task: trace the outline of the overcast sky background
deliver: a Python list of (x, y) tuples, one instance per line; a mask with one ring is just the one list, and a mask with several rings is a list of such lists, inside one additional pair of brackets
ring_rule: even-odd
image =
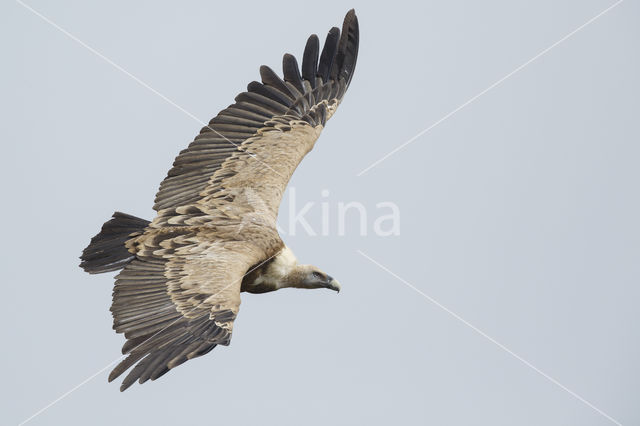
[[(349, 219), (346, 236), (311, 237), (302, 232), (285, 238), (303, 263), (314, 263), (341, 281), (343, 292), (285, 290), (266, 295), (244, 295), (231, 344), (181, 366), (160, 379), (119, 393), (119, 383), (106, 383), (109, 368), (30, 421), (29, 425), (197, 424), (272, 425), (610, 425), (614, 423), (359, 254), (360, 250), (625, 426), (640, 424), (640, 310), (640, 201), (637, 194), (640, 177), (640, 59), (640, 4), (627, 0), (364, 175), (358, 173), (611, 5), (613, 1), (448, 1), (404, 2), (326, 1), (312, 5), (298, 2), (50, 2), (31, 0), (28, 4), (200, 119), (207, 122), (255, 78), (262, 63), (279, 69), (283, 52), (301, 55), (308, 34), (324, 34), (355, 6), (361, 29), (360, 54), (354, 79), (345, 100), (293, 178), (298, 203), (320, 202), (326, 188), (333, 216), (338, 202), (359, 201), (368, 208), (371, 230), (377, 202), (394, 201), (402, 211), (399, 237), (359, 236), (355, 215)], [(115, 209), (151, 219), (153, 198), (173, 159), (202, 127), (196, 121), (15, 2), (0, 4), (0, 43), (3, 54), (0, 104), (2, 144), (2, 285), (1, 424), (18, 424), (118, 358), (124, 337), (113, 332), (109, 309), (114, 273), (90, 277), (77, 266), (80, 252)], [(317, 204), (307, 217), (314, 227), (321, 226)], [(289, 212), (282, 208), (280, 222), (286, 223)]]

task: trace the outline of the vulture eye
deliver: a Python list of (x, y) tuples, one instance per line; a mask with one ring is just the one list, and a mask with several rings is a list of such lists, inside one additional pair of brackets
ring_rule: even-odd
[(319, 272), (315, 271), (313, 273), (312, 271), (312, 276), (317, 279), (322, 280), (324, 280), (325, 279), (323, 274)]

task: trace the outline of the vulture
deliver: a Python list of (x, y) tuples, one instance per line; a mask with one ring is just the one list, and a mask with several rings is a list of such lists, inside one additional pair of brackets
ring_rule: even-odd
[(90, 274), (117, 271), (111, 309), (115, 332), (124, 334), (126, 341), (122, 348), (123, 359), (108, 376), (110, 382), (131, 368), (119, 388), (124, 391), (136, 381), (154, 380), (188, 360), (208, 353), (218, 345), (228, 345), (241, 300), (240, 292), (263, 293), (291, 287), (295, 288), (340, 290), (339, 282), (315, 266), (299, 264), (293, 252), (284, 244), (276, 229), (276, 219), (281, 198), (291, 176), (302, 159), (313, 147), (326, 123), (340, 104), (353, 76), (358, 52), (359, 28), (354, 9), (346, 14), (341, 31), (336, 26), (329, 31), (322, 48), (315, 33), (307, 39), (300, 68), (295, 56), (286, 53), (283, 58), (283, 79), (267, 66), (260, 67), (261, 82), (253, 81), (235, 99), (235, 103), (220, 112), (176, 158), (167, 176), (161, 183), (153, 207), (157, 214), (152, 222), (116, 211), (82, 253), (80, 266)]

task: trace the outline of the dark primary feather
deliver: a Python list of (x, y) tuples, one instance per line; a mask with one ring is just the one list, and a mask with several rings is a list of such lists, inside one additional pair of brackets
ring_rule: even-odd
[(340, 31), (337, 27), (333, 27), (327, 35), (323, 49), (320, 58), (320, 62), (318, 67), (317, 74), (324, 82), (328, 82), (332, 66), (334, 62)]
[(269, 67), (263, 64), (260, 68), (260, 73), (262, 84), (272, 87), (278, 90), (283, 93), (288, 94), (291, 98), (295, 100), (295, 96), (291, 93), (289, 89), (281, 78)]
[(303, 78), (309, 82), (312, 89), (316, 87), (316, 75), (318, 62), (319, 48), (319, 38), (314, 34), (308, 38), (303, 55), (302, 74)]
[(289, 54), (285, 54), (283, 57), (283, 68), (284, 80), (289, 83), (293, 84), (300, 93), (305, 93), (305, 91), (300, 73), (300, 70), (296, 59), (293, 55)]
[(331, 78), (335, 80), (344, 79), (348, 87), (354, 72), (358, 52), (359, 40), (359, 27), (355, 13), (352, 9), (345, 17), (343, 24), (343, 29), (338, 46), (336, 54), (336, 66), (332, 68)]

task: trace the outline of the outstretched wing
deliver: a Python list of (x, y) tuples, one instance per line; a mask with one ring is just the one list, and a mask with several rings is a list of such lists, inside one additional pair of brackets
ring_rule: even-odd
[(248, 85), (247, 91), (237, 95), (235, 103), (219, 113), (188, 147), (179, 154), (156, 196), (154, 209), (160, 212), (152, 226), (162, 226), (168, 224), (199, 224), (212, 221), (222, 212), (237, 209), (249, 203), (252, 210), (256, 210), (256, 203), (251, 203), (251, 198), (256, 199), (262, 213), (275, 216), (284, 190), (297, 165), (312, 148), (326, 122), (335, 111), (349, 85), (355, 68), (358, 49), (359, 31), (355, 13), (352, 9), (345, 17), (342, 32), (335, 27), (330, 30), (321, 53), (317, 35), (310, 36), (305, 47), (301, 70), (294, 56), (286, 54), (283, 59), (284, 80), (266, 65), (260, 68), (262, 83), (254, 81)]
[[(154, 380), (187, 360), (208, 353), (217, 345), (229, 345), (233, 324), (239, 308), (241, 283), (244, 275), (261, 261), (273, 255), (280, 247), (261, 248), (257, 245), (246, 241), (235, 241), (214, 228), (205, 230), (188, 227), (178, 227), (171, 230), (150, 230), (126, 244), (136, 254), (136, 258), (124, 268), (116, 278), (111, 310), (114, 318), (114, 329), (128, 339), (121, 350), (128, 355), (109, 375), (110, 382), (135, 364), (122, 383), (121, 390), (125, 390), (138, 379), (141, 384), (149, 379)], [(249, 230), (255, 233), (261, 230)]]

